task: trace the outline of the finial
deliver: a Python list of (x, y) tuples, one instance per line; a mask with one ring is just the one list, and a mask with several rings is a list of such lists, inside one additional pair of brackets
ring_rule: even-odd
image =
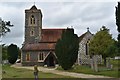
[(35, 6), (35, 1), (34, 4)]
[(87, 31), (89, 31), (89, 27), (87, 27)]

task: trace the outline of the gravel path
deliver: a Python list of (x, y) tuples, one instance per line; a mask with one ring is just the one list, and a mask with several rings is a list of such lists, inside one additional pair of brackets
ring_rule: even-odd
[[(51, 73), (65, 76), (69, 76), (77, 78), (92, 78), (92, 79), (91, 80), (93, 80), (93, 78), (96, 78), (98, 79), (97, 80), (99, 79), (97, 78), (102, 78), (100, 79), (104, 80), (108, 79), (109, 80), (113, 80), (112, 77), (102, 76), (96, 75), (84, 74), (80, 73), (68, 72), (63, 71), (55, 70), (55, 68), (50, 68), (38, 67), (39, 71), (41, 71), (47, 73)], [(23, 66), (22, 66), (19, 64), (14, 64), (16, 65), (12, 65), (11, 67), (20, 68), (30, 69), (33, 70), (34, 68), (30, 66), (29, 67)], [(104, 78), (105, 78), (105, 79), (104, 79)]]

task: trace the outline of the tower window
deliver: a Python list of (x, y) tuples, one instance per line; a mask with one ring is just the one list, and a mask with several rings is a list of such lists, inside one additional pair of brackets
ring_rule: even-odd
[(30, 23), (33, 24), (35, 24), (35, 17), (32, 15), (30, 19)]
[(33, 23), (35, 24), (35, 17)]
[(35, 34), (33, 33), (35, 32), (31, 31), (31, 35)]
[(30, 32), (30, 36), (34, 36), (34, 29), (32, 28)]
[(32, 25), (32, 17), (30, 22), (31, 22)]

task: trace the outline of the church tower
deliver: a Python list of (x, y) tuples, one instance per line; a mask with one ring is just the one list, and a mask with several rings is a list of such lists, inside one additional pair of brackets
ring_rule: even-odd
[(40, 41), (41, 37), (42, 23), (42, 13), (40, 9), (37, 9), (35, 5), (34, 5), (29, 9), (25, 10), (25, 42), (23, 43), (36, 43)]

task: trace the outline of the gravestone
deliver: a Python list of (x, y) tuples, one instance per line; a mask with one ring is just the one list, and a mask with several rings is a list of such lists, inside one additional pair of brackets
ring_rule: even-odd
[(97, 57), (98, 56), (94, 55), (91, 60), (91, 69), (97, 72), (98, 72), (98, 66), (97, 63), (98, 65), (97, 61)]
[(113, 66), (110, 62), (110, 58), (108, 58), (107, 61), (106, 66), (108, 69), (112, 69), (113, 67)]
[(98, 71), (98, 66), (97, 63), (98, 65), (97, 61), (97, 57), (98, 56), (94, 55), (94, 69), (97, 73)]
[(93, 58), (89, 61), (92, 61), (90, 62), (91, 66), (91, 69), (94, 70), (94, 63)]

